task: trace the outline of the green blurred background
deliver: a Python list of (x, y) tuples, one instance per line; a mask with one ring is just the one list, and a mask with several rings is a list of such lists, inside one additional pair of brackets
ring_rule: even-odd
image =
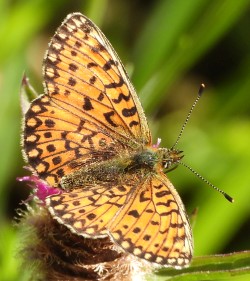
[[(25, 71), (31, 83), (39, 93), (43, 93), (42, 82), (42, 60), (50, 38), (68, 13), (79, 11), (91, 18), (103, 31), (120, 56), (128, 71), (144, 106), (154, 138), (155, 143), (158, 137), (162, 138), (161, 146), (172, 147), (202, 81), (206, 84), (206, 92), (195, 110), (178, 146), (186, 155), (183, 161), (217, 186), (235, 198), (235, 204), (230, 204), (220, 195), (182, 166), (168, 175), (182, 197), (189, 215), (197, 207), (198, 211), (193, 229), (194, 233), (195, 255), (202, 255), (246, 250), (250, 248), (250, 170), (250, 115), (250, 0), (201, 0), (149, 1), (95, 0), (83, 1), (55, 0), (51, 1), (41, 0), (0, 0), (0, 96), (0, 229), (0, 280), (26, 280), (24, 274), (18, 267), (18, 259), (14, 257), (19, 246), (19, 232), (13, 225), (16, 209), (21, 201), (26, 199), (29, 193), (28, 187), (16, 181), (16, 177), (28, 174), (23, 168), (25, 164), (22, 159), (20, 143), (21, 127), (21, 116), (19, 94), (22, 76)], [(239, 280), (248, 280), (243, 277)]]

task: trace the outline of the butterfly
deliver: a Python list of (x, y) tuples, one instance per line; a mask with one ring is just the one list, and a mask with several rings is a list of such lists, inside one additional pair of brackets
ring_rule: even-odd
[(117, 54), (103, 33), (90, 19), (79, 13), (73, 13), (68, 15), (56, 32), (50, 43), (44, 59), (43, 68), (45, 93), (34, 100), (25, 114), (23, 134), (23, 146), (26, 159), (36, 175), (50, 186), (59, 188), (62, 192), (47, 197), (45, 203), (52, 217), (78, 235), (90, 238), (110, 237), (113, 242), (126, 252), (155, 264), (180, 268), (187, 266), (191, 261), (193, 250), (192, 232), (184, 206), (176, 190), (165, 174), (165, 170), (178, 162), (182, 158), (180, 150), (160, 148), (159, 144), (153, 145), (151, 135), (144, 112), (137, 95)]

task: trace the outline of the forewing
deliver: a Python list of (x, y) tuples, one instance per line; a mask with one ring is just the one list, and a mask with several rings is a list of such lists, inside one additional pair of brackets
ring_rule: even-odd
[(69, 165), (75, 161), (82, 165), (96, 161), (108, 159), (119, 152), (125, 150), (132, 151), (141, 146), (151, 143), (151, 138), (145, 116), (138, 98), (117, 55), (103, 33), (88, 19), (79, 13), (75, 13), (68, 16), (59, 28), (50, 43), (44, 61), (44, 75), (45, 95), (41, 96), (32, 103), (25, 116), (24, 133), (23, 141), (25, 153), (28, 161), (42, 179), (46, 180), (51, 185), (56, 185), (62, 176), (71, 172), (78, 165)]
[(129, 201), (114, 218), (108, 227), (111, 236), (114, 241), (126, 251), (139, 257), (158, 264), (180, 268), (188, 265), (192, 257), (193, 249), (191, 228), (181, 200), (174, 187), (164, 174), (150, 176), (138, 186), (133, 197)]

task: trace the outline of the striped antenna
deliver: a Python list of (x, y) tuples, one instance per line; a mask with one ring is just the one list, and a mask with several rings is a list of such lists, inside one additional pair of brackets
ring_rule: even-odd
[(205, 88), (205, 84), (202, 83), (200, 86), (197, 96), (190, 110), (189, 111), (185, 121), (181, 129), (176, 141), (172, 147), (171, 150), (175, 148), (179, 141), (188, 122), (193, 111), (199, 100), (202, 95), (203, 92)]
[[(176, 141), (172, 147), (171, 150), (172, 150), (175, 148), (179, 141), (188, 122), (192, 113), (200, 98), (205, 88), (205, 85), (202, 83), (200, 86), (197, 96), (194, 102), (189, 111), (185, 121), (181, 129)], [(184, 163), (180, 161), (178, 161), (178, 163), (189, 169), (189, 170), (199, 178), (224, 196), (229, 202), (233, 203), (234, 201), (234, 199), (226, 193), (217, 187), (215, 186), (203, 177), (190, 167)]]
[(177, 163), (180, 164), (187, 168), (194, 174), (199, 178), (206, 183), (211, 187), (213, 188), (224, 196), (229, 202), (233, 203), (234, 201), (234, 199), (222, 190), (215, 186), (203, 177), (198, 173), (195, 171), (190, 167), (184, 163), (180, 161)]

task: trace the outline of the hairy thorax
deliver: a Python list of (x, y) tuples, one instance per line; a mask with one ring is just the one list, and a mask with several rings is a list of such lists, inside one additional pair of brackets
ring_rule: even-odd
[(133, 185), (141, 179), (160, 170), (162, 171), (166, 168), (170, 168), (173, 164), (177, 164), (181, 158), (179, 150), (172, 150), (165, 148), (160, 148), (146, 147), (131, 154), (131, 152), (126, 154), (116, 156), (111, 159), (81, 166), (74, 172), (63, 177), (60, 182), (61, 187), (66, 190), (74, 189), (74, 188), (100, 184), (104, 185), (108, 184), (112, 185), (117, 184), (124, 184)]

